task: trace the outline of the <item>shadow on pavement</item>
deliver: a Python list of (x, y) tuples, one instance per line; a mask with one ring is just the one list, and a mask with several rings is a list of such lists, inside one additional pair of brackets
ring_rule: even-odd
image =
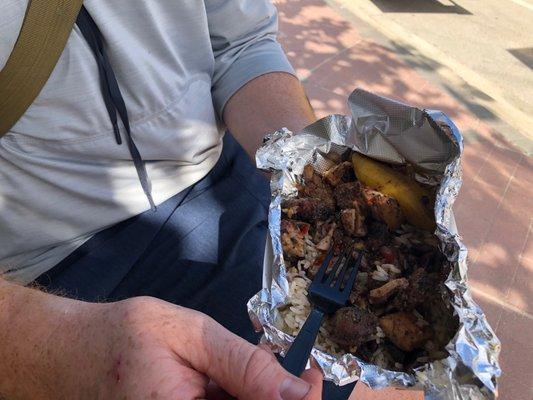
[[(489, 96), (485, 93), (470, 85), (463, 81), (460, 88), (458, 88), (446, 83), (442, 84), (443, 88), (478, 118), (487, 122), (498, 120), (498, 117), (491, 111), (480, 103), (482, 101), (494, 102), (494, 99)], [(404, 56), (405, 62), (415, 69), (431, 72), (437, 71), (443, 66), (437, 61), (427, 57), (419, 52), (415, 47), (403, 45), (401, 46), (393, 42), (389, 46), (394, 53)], [(453, 116), (452, 112), (449, 116)]]
[(530, 48), (509, 49), (508, 52), (529, 68), (533, 70), (533, 47), (528, 47)]
[(441, 13), (465, 15), (471, 15), (473, 14), (453, 1), (448, 1), (453, 5), (444, 4), (443, 2), (436, 0), (371, 0), (382, 12), (429, 13)]

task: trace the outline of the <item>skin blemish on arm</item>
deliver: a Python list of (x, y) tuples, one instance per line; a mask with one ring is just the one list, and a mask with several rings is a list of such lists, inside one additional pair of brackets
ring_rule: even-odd
[(109, 374), (113, 382), (117, 383), (117, 385), (120, 381), (121, 377), (121, 373), (120, 371), (122, 362), (121, 360), (121, 356), (119, 356), (118, 360), (115, 362)]

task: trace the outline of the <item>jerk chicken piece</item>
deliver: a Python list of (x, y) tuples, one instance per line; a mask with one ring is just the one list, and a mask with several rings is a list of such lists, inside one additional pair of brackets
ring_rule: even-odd
[(365, 310), (369, 308), (369, 301), (368, 299), (369, 295), (366, 280), (359, 282), (356, 278), (356, 282), (350, 294), (349, 299), (349, 304), (353, 305)]
[(353, 181), (355, 179), (355, 175), (353, 169), (352, 162), (346, 161), (331, 167), (324, 175), (325, 180), (332, 186), (336, 186), (340, 184), (340, 183)]
[(305, 165), (303, 175), (305, 184), (299, 187), (299, 197), (308, 197), (320, 199), (328, 208), (334, 210), (335, 204), (332, 188), (324, 181), (322, 176), (313, 169), (312, 165)]
[(334, 254), (341, 254), (344, 249), (353, 245), (355, 250), (364, 250), (364, 244), (361, 240), (355, 241), (354, 240), (353, 236), (349, 235), (344, 228), (342, 221), (340, 217), (340, 212), (338, 218), (338, 226), (333, 235), (334, 245)]
[(334, 206), (324, 203), (320, 198), (295, 198), (285, 201), (282, 205), (282, 211), (291, 219), (295, 219), (313, 222), (317, 220), (325, 220), (333, 214), (334, 210)]
[(400, 310), (410, 310), (423, 305), (429, 304), (436, 295), (436, 291), (438, 290), (440, 281), (438, 273), (429, 273), (423, 268), (418, 268), (413, 272), (409, 278), (409, 283), (408, 287), (401, 289), (392, 302), (392, 308)]
[(334, 191), (334, 195), (337, 205), (341, 209), (347, 209), (356, 208), (360, 209), (363, 214), (367, 214), (367, 207), (362, 197), (362, 185), (358, 182), (349, 182), (345, 183), (342, 183), (335, 187)]
[(362, 195), (371, 212), (373, 217), (378, 220), (386, 223), (389, 229), (392, 231), (396, 230), (400, 225), (404, 218), (404, 217), (399, 204), (397, 200), (392, 197), (386, 195), (374, 190), (367, 188), (362, 188)]
[(333, 242), (333, 236), (336, 228), (336, 224), (334, 222), (329, 224), (324, 224), (324, 228), (328, 230), (325, 233), (317, 243), (316, 245), (316, 249), (323, 251), (328, 251), (330, 248)]
[(400, 349), (408, 352), (421, 347), (431, 337), (431, 332), (426, 328), (417, 325), (417, 319), (413, 314), (404, 312), (397, 313), (386, 315), (379, 319), (379, 325), (388, 339)]
[(313, 238), (313, 243), (318, 243), (329, 234), (330, 231), (332, 226), (336, 226), (337, 224), (332, 220), (334, 219), (328, 219), (330, 220), (321, 221), (317, 221), (313, 224), (315, 228), (311, 230)]
[(376, 334), (377, 325), (378, 321), (375, 315), (368, 311), (362, 309), (356, 306), (351, 307), (345, 307), (338, 310), (334, 315), (332, 319), (332, 338), (340, 345), (347, 348), (354, 346), (358, 346), (362, 343), (371, 339), (372, 335)]
[(309, 231), (310, 227), (308, 223), (298, 221), (281, 219), (281, 242), (283, 247), (284, 253), (290, 257), (294, 257), (303, 258), (305, 255), (306, 246), (307, 246), (305, 238)]
[(344, 229), (346, 233), (352, 236), (360, 237), (364, 237), (367, 233), (365, 222), (365, 218), (362, 214), (359, 208), (352, 208), (350, 209), (346, 209), (341, 211), (340, 216), (341, 221)]
[(409, 281), (405, 278), (398, 278), (390, 281), (378, 288), (374, 289), (370, 291), (369, 296), (370, 303), (375, 304), (381, 304), (387, 301), (391, 296), (397, 292), (402, 289), (406, 289), (409, 285)]

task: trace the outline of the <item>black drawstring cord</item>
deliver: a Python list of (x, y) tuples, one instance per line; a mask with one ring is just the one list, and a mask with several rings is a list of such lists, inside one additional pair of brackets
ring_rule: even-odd
[(125, 128), (127, 144), (143, 190), (151, 206), (152, 210), (157, 210), (151, 194), (151, 183), (146, 171), (145, 164), (135, 143), (132, 138), (127, 109), (116, 78), (108, 58), (104, 50), (102, 36), (96, 24), (83, 5), (77, 19), (77, 25), (94, 53), (98, 66), (101, 85), (104, 102), (111, 120), (116, 141), (119, 146), (122, 142), (120, 134), (117, 117), (117, 112), (120, 117)]

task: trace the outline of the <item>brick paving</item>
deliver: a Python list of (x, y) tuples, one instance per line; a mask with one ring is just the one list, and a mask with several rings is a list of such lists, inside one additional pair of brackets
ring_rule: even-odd
[[(475, 298), (485, 312), (489, 321), (502, 342), (501, 365), (504, 373), (500, 381), (500, 399), (533, 400), (533, 348), (527, 337), (533, 333), (533, 258), (531, 198), (533, 193), (530, 184), (533, 180), (533, 161), (510, 144), (487, 124), (472, 114), (457, 100), (400, 59), (391, 46), (380, 44), (362, 36), (355, 26), (321, 0), (274, 0), (280, 12), (280, 40), (304, 84), (311, 102), (319, 117), (335, 113), (348, 113), (346, 102), (347, 96), (356, 86), (418, 106), (443, 110), (455, 121), (465, 137), (464, 167), (464, 181), (462, 191), (454, 208), (459, 230), (469, 250), (469, 281)], [(373, 400), (396, 399), (407, 400), (422, 399), (422, 393), (393, 390), (372, 391), (359, 384), (353, 398)]]

